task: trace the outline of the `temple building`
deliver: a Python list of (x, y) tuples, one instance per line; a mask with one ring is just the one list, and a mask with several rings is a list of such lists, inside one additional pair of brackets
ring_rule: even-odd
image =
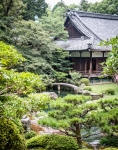
[(73, 61), (73, 69), (81, 73), (83, 77), (97, 77), (101, 74), (102, 68), (100, 64), (101, 63), (105, 61), (108, 55), (108, 53), (111, 49), (111, 46), (100, 46), (100, 42), (105, 40), (109, 40), (111, 38), (118, 36), (118, 15), (101, 14), (99, 13), (84, 12), (72, 10), (67, 11), (67, 16), (64, 24), (65, 28), (68, 32), (69, 36), (69, 38), (65, 41), (60, 40), (56, 41), (56, 44), (64, 49), (64, 51), (68, 51), (70, 54), (70, 59), (72, 63)]

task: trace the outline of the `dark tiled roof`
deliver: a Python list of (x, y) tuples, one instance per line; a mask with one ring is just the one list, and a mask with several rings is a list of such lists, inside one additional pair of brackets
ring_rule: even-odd
[(67, 13), (67, 15), (71, 20), (76, 28), (78, 28), (78, 30), (81, 30), (82, 29), (85, 34), (86, 35), (90, 37), (91, 36), (95, 36), (100, 39), (103, 40), (109, 39), (118, 35), (118, 15), (112, 15), (96, 13), (84, 12), (75, 11), (71, 11)]
[[(112, 15), (96, 13), (86, 12), (74, 11), (70, 11), (68, 12), (67, 13), (67, 18), (69, 18), (74, 27), (79, 31), (80, 31), (89, 38), (85, 40), (83, 40), (76, 38), (72, 39), (68, 39), (66, 42), (62, 41), (57, 41), (57, 45), (61, 46), (62, 47), (66, 50), (70, 51), (83, 50), (87, 50), (88, 48), (88, 43), (91, 43), (92, 45), (92, 47), (90, 47), (94, 50), (110, 50), (111, 48), (112, 47), (98, 46), (101, 40), (106, 40), (116, 36), (118, 36), (118, 15)], [(67, 20), (66, 18), (65, 25)]]
[(56, 41), (56, 46), (57, 44), (60, 48), (61, 47), (66, 51), (85, 51), (89, 49), (88, 43), (89, 44), (90, 42), (91, 46), (91, 50), (96, 51), (109, 51), (111, 48), (111, 46), (99, 46), (100, 41), (96, 40), (92, 38), (84, 40), (82, 40), (79, 38), (70, 38), (72, 39), (67, 39), (69, 40), (65, 41), (60, 40)]

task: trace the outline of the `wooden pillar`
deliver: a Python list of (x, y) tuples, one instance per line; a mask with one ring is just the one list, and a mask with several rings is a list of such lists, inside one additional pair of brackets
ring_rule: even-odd
[(58, 95), (60, 95), (60, 85), (58, 83)]
[(90, 51), (90, 74), (92, 74), (92, 51)]
[(79, 67), (79, 71), (81, 71), (81, 60), (82, 52), (80, 50), (79, 54), (80, 52), (80, 59), (79, 64), (80, 62)]
[(85, 59), (85, 75), (87, 72), (87, 59)]

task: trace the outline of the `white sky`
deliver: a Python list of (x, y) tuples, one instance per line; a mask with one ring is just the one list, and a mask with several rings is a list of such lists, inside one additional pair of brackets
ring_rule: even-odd
[[(66, 5), (75, 4), (79, 4), (81, 0), (63, 0)], [(46, 4), (47, 3), (52, 7), (56, 4), (58, 3), (56, 2), (61, 2), (61, 0), (45, 0)], [(88, 2), (92, 2), (93, 3), (103, 1), (101, 0), (88, 0)]]

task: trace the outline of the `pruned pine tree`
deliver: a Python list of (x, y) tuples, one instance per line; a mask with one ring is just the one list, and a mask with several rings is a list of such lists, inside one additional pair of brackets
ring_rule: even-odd
[[(50, 110), (48, 113), (48, 117), (44, 117), (43, 119), (39, 120), (39, 124), (50, 126), (59, 130), (63, 133), (69, 136), (75, 137), (77, 141), (79, 148), (82, 148), (82, 141), (92, 135), (89, 131), (89, 134), (87, 131), (89, 130), (93, 127), (98, 127), (102, 130), (97, 134), (104, 133), (111, 134), (116, 134), (118, 130), (118, 121), (117, 117), (118, 107), (118, 99), (102, 99), (95, 101), (91, 101), (91, 97), (90, 96), (78, 95), (68, 95), (64, 97), (56, 99), (56, 100), (51, 102), (50, 106)], [(94, 135), (96, 135), (96, 133), (93, 134)]]

